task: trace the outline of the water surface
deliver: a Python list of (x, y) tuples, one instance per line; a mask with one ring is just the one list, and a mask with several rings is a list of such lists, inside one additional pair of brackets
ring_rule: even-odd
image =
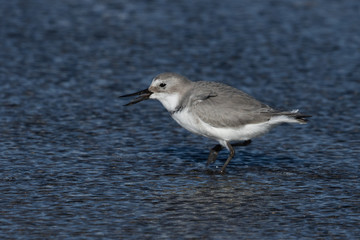
[[(130, 2), (117, 0), (46, 1), (42, 0), (14, 1), (1, 0), (0, 63), (0, 238), (5, 239), (223, 239), (359, 239), (360, 204), (359, 169), (360, 138), (359, 125), (360, 54), (359, 3), (355, 1), (248, 1), (169, 1), (163, 0)], [(282, 109), (298, 109), (313, 116), (308, 125), (282, 125), (256, 140), (250, 146), (237, 148), (235, 157), (228, 166), (226, 175), (216, 174), (228, 155), (225, 150), (208, 170), (205, 166), (208, 152), (215, 142), (191, 134), (180, 128), (157, 101), (148, 101), (129, 107), (121, 106), (126, 102), (116, 96), (146, 88), (155, 75), (164, 71), (173, 71), (184, 74), (193, 80), (221, 81), (241, 89), (272, 106)]]

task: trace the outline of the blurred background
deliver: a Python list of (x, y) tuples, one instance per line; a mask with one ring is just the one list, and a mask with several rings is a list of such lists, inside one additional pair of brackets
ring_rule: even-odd
[[(360, 151), (359, 111), (360, 71), (360, 2), (355, 0), (332, 1), (326, 0), (205, 0), (192, 1), (146, 0), (65, 0), (57, 1), (35, 0), (0, 0), (0, 238), (5, 239), (98, 239), (102, 238), (125, 239), (343, 239), (358, 239), (360, 215), (359, 157)], [(193, 80), (219, 81), (240, 89), (273, 107), (286, 110), (297, 109), (313, 116), (307, 125), (286, 125), (275, 128), (269, 134), (254, 140), (250, 146), (236, 149), (236, 156), (228, 166), (226, 175), (216, 175), (228, 153), (224, 150), (208, 172), (205, 166), (208, 152), (215, 142), (189, 133), (176, 124), (158, 101), (148, 101), (124, 108), (125, 101), (117, 96), (146, 88), (154, 76), (165, 71), (177, 72)]]

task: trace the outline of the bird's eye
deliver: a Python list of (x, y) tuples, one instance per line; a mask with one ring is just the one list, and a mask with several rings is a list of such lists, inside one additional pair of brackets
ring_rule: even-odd
[(158, 86), (163, 87), (167, 86), (166, 85), (165, 83), (162, 83)]

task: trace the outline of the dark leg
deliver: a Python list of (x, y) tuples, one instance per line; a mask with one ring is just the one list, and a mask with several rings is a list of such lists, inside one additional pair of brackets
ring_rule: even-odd
[(230, 153), (227, 159), (220, 172), (222, 175), (225, 171), (225, 169), (228, 164), (235, 154), (235, 152), (233, 148), (228, 141), (227, 143), (226, 141), (227, 147), (229, 149)]
[(235, 143), (231, 146), (237, 147), (238, 146), (246, 146), (250, 144), (252, 142), (250, 138), (249, 140), (246, 140), (242, 142)]
[[(230, 153), (227, 160), (226, 161), (222, 168), (220, 173), (223, 174), (225, 171), (226, 166), (228, 165), (230, 161), (233, 157), (235, 154), (235, 152), (232, 146), (229, 142), (226, 142), (228, 148), (230, 152)], [(245, 140), (245, 141), (233, 144), (233, 146), (246, 146), (250, 144), (251, 142), (251, 140)]]
[(219, 144), (218, 144), (212, 148), (209, 155), (207, 163), (207, 166), (212, 163), (215, 162), (216, 159), (218, 155), (219, 151), (221, 151), (223, 148), (224, 147)]

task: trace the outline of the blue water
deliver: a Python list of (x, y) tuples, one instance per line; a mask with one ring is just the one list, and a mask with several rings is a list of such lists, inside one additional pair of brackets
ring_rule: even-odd
[[(360, 2), (354, 0), (274, 1), (231, 0), (217, 1), (169, 1), (165, 0), (143, 1), (98, 0), (60, 1), (31, 0), (25, 1), (0, 1), (0, 182), (0, 239), (303, 239), (359, 239), (360, 205), (359, 162), (360, 148), (359, 110), (360, 94), (360, 14)], [(178, 72), (194, 80), (220, 81), (241, 89), (273, 107), (290, 110), (299, 108), (304, 113), (313, 115), (307, 125), (282, 125), (254, 141), (249, 146), (236, 148), (236, 156), (229, 164), (225, 175), (216, 174), (229, 153), (223, 151), (212, 166), (205, 168), (208, 152), (217, 143), (194, 135), (178, 126), (157, 101), (147, 101), (128, 107), (122, 106), (127, 102), (117, 96), (146, 88), (156, 74), (166, 71)]]

